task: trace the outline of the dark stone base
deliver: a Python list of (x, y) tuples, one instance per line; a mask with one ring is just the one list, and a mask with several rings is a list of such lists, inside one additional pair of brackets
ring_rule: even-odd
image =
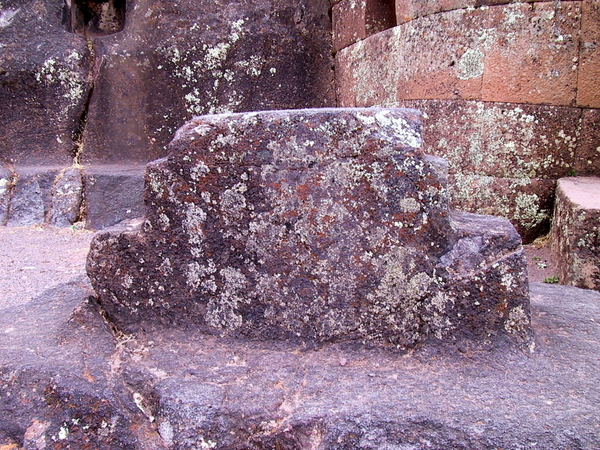
[(55, 449), (179, 449), (202, 448), (237, 449), (279, 448), (360, 449), (404, 448), (419, 449), (559, 449), (600, 449), (600, 361), (597, 348), (600, 341), (600, 293), (563, 286), (531, 284), (532, 317), (537, 349), (529, 355), (510, 348), (487, 352), (464, 348), (444, 354), (440, 349), (416, 349), (408, 354), (341, 344), (326, 346), (316, 351), (284, 344), (225, 340), (184, 329), (162, 329), (133, 336), (115, 335), (87, 297), (92, 292), (83, 278), (43, 294), (28, 305), (2, 310), (0, 325), (0, 448)]

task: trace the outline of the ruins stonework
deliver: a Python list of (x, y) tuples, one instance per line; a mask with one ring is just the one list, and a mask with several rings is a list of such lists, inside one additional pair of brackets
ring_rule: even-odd
[[(327, 0), (302, 0), (293, 4), (280, 0), (227, 1), (223, 2), (188, 0), (167, 3), (156, 0), (67, 0), (19, 0), (0, 3), (0, 125), (3, 131), (0, 143), (0, 225), (49, 224), (67, 226), (80, 222), (90, 228), (101, 228), (135, 216), (143, 206), (141, 197), (143, 170), (137, 170), (147, 162), (163, 156), (176, 130), (194, 115), (220, 112), (335, 106), (334, 76)], [(58, 174), (70, 169), (83, 171), (79, 198), (72, 201), (83, 206), (74, 214), (67, 212), (61, 217), (46, 206), (40, 215), (40, 205), (54, 202), (46, 194), (60, 191)], [(35, 171), (37, 178), (52, 179), (50, 184), (26, 190), (33, 195), (22, 205), (23, 196), (12, 199)], [(110, 210), (106, 210), (97, 186), (111, 186), (115, 193), (107, 195)]]
[(508, 339), (524, 347), (531, 343), (526, 268), (519, 235), (505, 219), (448, 211), (446, 162), (422, 153), (420, 114), (413, 110), (375, 109), (322, 109), (204, 116), (193, 119), (177, 132), (168, 157), (149, 164), (146, 175), (146, 216), (140, 230), (106, 230), (94, 239), (86, 268), (104, 310), (119, 328), (127, 333), (149, 328), (153, 323), (185, 325), (212, 333), (264, 339), (293, 339), (307, 342), (352, 341), (409, 348), (424, 342), (455, 342), (465, 339), (481, 344), (495, 344)]
[(600, 63), (600, 4), (596, 1), (523, 2), (462, 0), (440, 1), (399, 0), (395, 2), (397, 25), (376, 34), (365, 33), (365, 23), (356, 20), (356, 16), (368, 18), (373, 0), (341, 0), (334, 5), (334, 48), (336, 52), (336, 83), (339, 106), (399, 106), (421, 109), (429, 119), (425, 121), (425, 148), (427, 152), (448, 159), (450, 172), (451, 205), (460, 210), (497, 215), (510, 219), (527, 243), (549, 230), (556, 179), (566, 176), (591, 176), (600, 174), (600, 134), (597, 120), (600, 96), (597, 86)]

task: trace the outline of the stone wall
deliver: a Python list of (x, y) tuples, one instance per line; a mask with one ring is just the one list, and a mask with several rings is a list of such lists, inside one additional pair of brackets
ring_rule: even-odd
[[(335, 103), (330, 32), (329, 4), (327, 0), (301, 0), (291, 5), (281, 0), (160, 1), (156, 0), (128, 0), (123, 13), (123, 1), (107, 1), (104, 9), (87, 0), (18, 0), (0, 2), (0, 119), (3, 137), (0, 141), (0, 203), (6, 204), (3, 223), (22, 225), (49, 222), (49, 208), (40, 216), (38, 207), (35, 216), (10, 218), (13, 193), (32, 171), (52, 181), (32, 190), (30, 202), (40, 204), (56, 187), (57, 175), (72, 165), (81, 172), (78, 221), (93, 215), (94, 226), (103, 226), (139, 213), (144, 163), (166, 155), (166, 147), (177, 129), (194, 115), (220, 112), (331, 106)], [(104, 198), (87, 194), (87, 188), (121, 180), (124, 173), (133, 175), (121, 188), (116, 211), (111, 211), (111, 218), (103, 217)], [(115, 20), (106, 25), (107, 17)]]
[(600, 91), (596, 88), (600, 73), (600, 1), (520, 2), (461, 0), (437, 1), (396, 0), (396, 26), (372, 35), (366, 27), (372, 1), (341, 0), (333, 6), (337, 91), (339, 106), (404, 106), (420, 108), (429, 118), (425, 127), (426, 151), (447, 158), (450, 164), (452, 205), (458, 209), (499, 215), (511, 219), (527, 242), (548, 230), (556, 179), (569, 175), (592, 175), (600, 173)]

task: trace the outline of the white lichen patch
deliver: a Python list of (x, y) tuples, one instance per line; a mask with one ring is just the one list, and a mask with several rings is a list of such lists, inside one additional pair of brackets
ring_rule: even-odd
[(415, 199), (411, 197), (407, 197), (400, 200), (399, 205), (403, 213), (417, 213), (421, 211), (422, 207), (421, 203)]
[(244, 210), (247, 206), (246, 199), (244, 195), (248, 187), (243, 183), (239, 183), (229, 189), (227, 189), (220, 195), (220, 205), (222, 210), (225, 214), (234, 218), (239, 218)]
[(457, 65), (457, 77), (462, 80), (466, 80), (482, 76), (484, 72), (484, 54), (478, 49), (468, 49), (461, 57)]
[(382, 110), (375, 115), (375, 121), (381, 128), (380, 132), (384, 133), (389, 135), (390, 139), (396, 143), (396, 145), (403, 145), (408, 147), (419, 148), (422, 146), (422, 137), (420, 132), (413, 127), (411, 127), (403, 117), (395, 117), (390, 111)]
[(58, 112), (59, 117), (66, 117), (68, 114), (68, 109), (81, 103), (86, 93), (86, 75), (76, 68), (83, 56), (77, 51), (72, 51), (62, 62), (55, 58), (50, 58), (45, 61), (35, 75), (36, 80), (47, 85), (54, 85), (59, 84), (63, 92), (62, 97), (68, 100), (68, 107)]
[(197, 181), (204, 177), (204, 176), (210, 172), (210, 170), (208, 166), (203, 162), (205, 161), (200, 161), (190, 169), (190, 176), (192, 180)]
[(221, 291), (217, 298), (212, 297), (207, 306), (207, 310), (205, 317), (207, 324), (213, 327), (229, 330), (233, 330), (239, 328), (243, 323), (243, 318), (238, 311), (238, 304), (247, 302), (247, 298), (245, 294), (248, 285), (248, 281), (245, 275), (238, 269), (231, 267), (226, 267), (219, 271), (223, 281)]
[(197, 262), (190, 263), (187, 268), (186, 273), (186, 285), (196, 292), (205, 280), (205, 278), (209, 277), (216, 273), (217, 269), (215, 264), (213, 260), (208, 260), (206, 265), (202, 265)]
[(525, 311), (522, 306), (517, 306), (509, 311), (508, 317), (504, 324), (504, 327), (507, 332), (511, 334), (522, 334), (526, 332), (529, 328), (530, 324), (530, 319)]
[(15, 8), (17, 9), (6, 9), (0, 10), (0, 28), (5, 28), (9, 26), (12, 22), (14, 18), (20, 10), (20, 8)]
[(4, 195), (7, 191), (10, 184), (10, 182), (8, 179), (4, 178), (0, 178), (0, 196)]

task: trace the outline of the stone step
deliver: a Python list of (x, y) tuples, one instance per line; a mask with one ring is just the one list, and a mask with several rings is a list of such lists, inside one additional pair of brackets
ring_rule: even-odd
[(60, 227), (65, 227), (80, 223), (89, 229), (101, 229), (125, 220), (143, 216), (144, 212), (143, 197), (145, 164), (129, 165), (124, 164), (111, 166), (16, 166), (10, 169), (0, 166), (0, 225), (21, 226), (42, 225), (47, 224)]
[(600, 177), (571, 177), (558, 180), (553, 222), (551, 232), (551, 248), (554, 258), (557, 262), (558, 279), (560, 283), (589, 289), (600, 290)]

